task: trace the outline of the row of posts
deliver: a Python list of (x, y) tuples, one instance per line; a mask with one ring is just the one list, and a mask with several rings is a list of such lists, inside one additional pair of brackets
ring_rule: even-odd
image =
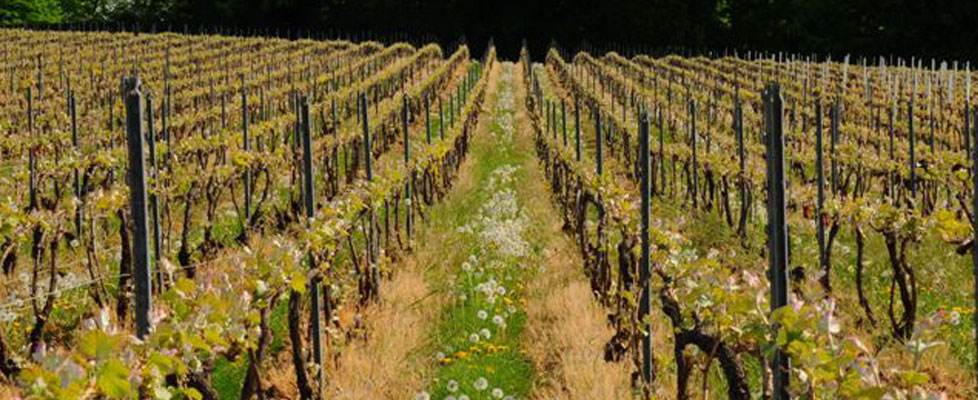
[[(787, 255), (788, 233), (785, 215), (784, 137), (783, 130), (783, 102), (778, 85), (771, 84), (764, 92), (764, 106), (768, 169), (768, 201), (770, 268), (772, 278), (771, 305), (772, 311), (787, 304)], [(651, 249), (650, 236), (651, 176), (652, 170), (648, 111), (641, 109), (638, 116), (641, 187), (640, 211), (641, 215), (640, 236), (641, 256), (639, 269), (641, 293), (639, 307), (639, 320), (643, 322), (643, 332), (651, 332), (648, 317), (651, 308), (650, 263)], [(787, 390), (789, 365), (789, 359), (781, 350), (777, 350), (773, 358), (774, 372), (775, 400), (788, 400)], [(651, 334), (645, 334), (641, 343), (642, 363), (641, 376), (646, 385), (650, 385), (655, 379), (651, 341)], [(557, 128), (556, 105), (544, 100), (539, 84), (535, 82), (535, 89), (542, 112), (546, 114), (546, 130), (556, 138)], [(602, 127), (600, 110), (595, 109), (594, 114), (596, 137), (596, 171), (598, 175), (603, 175)], [(743, 135), (742, 110), (738, 100), (735, 111), (735, 130), (740, 144), (738, 150), (740, 169), (745, 169), (745, 153), (742, 141)], [(581, 160), (580, 122), (578, 101), (575, 100), (574, 112), (575, 128), (575, 153), (577, 161)], [(560, 122), (564, 145), (567, 146), (566, 107), (562, 102), (560, 108)], [(661, 107), (658, 111), (660, 155), (664, 145), (664, 136), (662, 112)], [(696, 132), (693, 124), (691, 139), (695, 160)], [(666, 170), (662, 160), (660, 172), (664, 183)], [(695, 116), (695, 102), (690, 102), (689, 112)], [(742, 187), (741, 198), (746, 198)], [(693, 180), (695, 186), (696, 177), (694, 172)]]
[[(152, 307), (148, 218), (152, 216), (154, 225), (158, 226), (159, 206), (155, 195), (148, 195), (146, 189), (146, 166), (142, 156), (146, 141), (142, 129), (144, 97), (138, 77), (131, 77), (124, 80), (128, 146), (131, 190), (130, 205), (133, 218), (133, 239), (137, 334), (142, 337), (150, 331), (149, 313)], [(764, 118), (768, 157), (768, 206), (770, 265), (772, 280), (771, 309), (786, 305), (787, 283), (787, 232), (784, 207), (784, 163), (783, 102), (778, 85), (769, 85), (764, 92)], [(642, 182), (642, 277), (647, 289), (648, 239), (649, 161), (648, 112), (640, 112), (639, 130)], [(307, 216), (311, 217), (314, 207), (311, 166), (311, 142), (307, 143), (309, 131), (308, 100), (303, 99), (301, 126), (304, 151), (303, 168), (307, 171), (304, 186)], [(824, 180), (822, 170), (821, 102), (816, 105), (816, 162), (818, 174), (818, 209), (820, 214), (824, 200)], [(787, 357), (777, 351), (774, 362), (776, 367), (774, 379), (776, 400), (787, 400)], [(909, 122), (910, 194), (916, 198), (915, 139), (913, 125), (913, 100), (908, 103)], [(372, 180), (369, 124), (366, 113), (366, 97), (361, 95), (359, 99), (367, 154), (366, 161), (367, 180)], [(741, 105), (738, 99), (735, 106), (735, 131), (738, 137), (738, 155), (741, 173), (745, 167)], [(602, 118), (599, 110), (595, 110), (596, 148), (596, 173), (603, 174)], [(831, 108), (831, 150), (834, 154), (839, 128), (839, 110), (837, 101)], [(575, 101), (574, 107), (576, 159), (581, 161), (581, 146), (579, 104)], [(643, 343), (643, 377), (652, 380), (650, 349), (647, 338)], [(695, 118), (691, 118), (693, 157), (693, 201), (696, 206), (696, 143)], [(73, 145), (78, 146), (74, 97), (71, 93), (68, 101)], [(408, 104), (405, 96), (402, 116), (405, 135), (405, 163), (410, 157), (407, 128)], [(246, 170), (245, 185), (245, 219), (250, 221), (250, 179)], [(149, 135), (151, 175), (156, 172), (155, 135)], [(548, 124), (556, 135), (556, 106), (548, 102)], [(567, 145), (566, 106), (561, 102), (560, 113), (564, 144)], [(426, 140), (431, 143), (430, 104), (425, 100)], [(832, 188), (837, 189), (838, 166), (833, 156), (830, 167)], [(978, 146), (970, 146), (971, 140), (965, 140), (973, 166), (978, 164)], [(975, 270), (974, 290), (978, 293), (978, 245), (973, 251)], [(160, 236), (159, 229), (155, 229), (152, 238), (157, 261), (159, 257)], [(974, 184), (973, 207), (978, 210), (978, 174), (972, 174)], [(35, 204), (36, 184), (32, 168), (30, 184), (31, 204)], [(640, 310), (643, 317), (648, 313), (648, 294), (644, 292)], [(441, 98), (438, 103), (441, 135), (444, 139), (444, 124)], [(819, 248), (824, 247), (824, 226), (820, 223), (818, 227)], [(894, 132), (890, 113), (890, 156), (894, 151)], [(246, 117), (243, 121), (245, 151), (249, 148)], [(978, 143), (978, 129), (970, 133), (970, 121), (966, 121), (965, 133), (975, 135), (974, 143)], [(76, 233), (81, 234), (81, 210), (76, 213)], [(660, 130), (659, 147), (663, 147), (661, 107), (658, 116)], [(77, 171), (74, 177), (76, 197), (81, 195)], [(152, 114), (152, 98), (145, 97), (147, 113)], [(664, 160), (660, 157), (661, 175), (664, 183), (666, 172)], [(452, 95), (450, 119), (454, 122), (455, 99)], [(28, 95), (29, 120), (33, 120), (30, 91)], [(247, 93), (242, 90), (243, 112), (246, 112)], [(690, 102), (689, 113), (695, 115), (695, 102)], [(151, 133), (153, 120), (151, 114), (147, 119)], [(317, 362), (321, 362), (321, 348), (316, 352)], [(34, 151), (32, 147), (29, 162), (33, 165)], [(824, 252), (820, 252), (820, 263), (825, 263)], [(409, 236), (411, 223), (410, 212), (407, 222)], [(168, 115), (163, 112), (164, 131)], [(313, 290), (312, 297), (318, 297), (318, 290)], [(409, 199), (411, 193), (409, 180), (407, 191)], [(973, 223), (978, 227), (978, 212)], [(746, 198), (741, 187), (741, 199)], [(978, 228), (974, 237), (978, 242)], [(314, 308), (318, 308), (318, 301), (314, 301)], [(537, 93), (543, 98), (538, 86)]]
[[(159, 262), (160, 254), (159, 207), (156, 195), (147, 190), (147, 176), (156, 177), (155, 136), (152, 97), (143, 93), (141, 81), (137, 74), (123, 79), (123, 95), (125, 104), (128, 159), (128, 184), (130, 188), (130, 208), (133, 226), (133, 273), (135, 284), (135, 317), (137, 337), (143, 338), (151, 332), (152, 284), (150, 254), (155, 254), (155, 260)], [(303, 96), (297, 100), (297, 136), (293, 143), (302, 142), (302, 186), (305, 216), (309, 225), (315, 213), (314, 180), (312, 157), (311, 121), (308, 97)], [(319, 278), (310, 284), (310, 294), (312, 305), (310, 320), (314, 363), (322, 366), (322, 318)], [(364, 143), (366, 180), (373, 181), (372, 154), (372, 141), (366, 95), (360, 94), (358, 98), (358, 118), (361, 123)], [(449, 125), (454, 125), (456, 114), (464, 103), (475, 75), (471, 73), (450, 100)], [(404, 163), (410, 163), (409, 100), (406, 94), (402, 98), (401, 118), (404, 144)], [(246, 152), (250, 149), (247, 112), (248, 93), (242, 84), (242, 115), (243, 147)], [(245, 219), (247, 225), (251, 220), (251, 171), (247, 167), (244, 174)], [(72, 143), (78, 149), (74, 95), (70, 94), (68, 103), (72, 129)], [(426, 143), (431, 143), (430, 103), (425, 100)], [(445, 126), (441, 98), (439, 98), (438, 114), (441, 140), (445, 138)], [(406, 216), (406, 228), (409, 246), (411, 242), (413, 219), (410, 205)], [(410, 204), (414, 178), (412, 173), (406, 183), (405, 192), (406, 200)], [(74, 173), (75, 195), (80, 198), (81, 194), (78, 172)], [(150, 215), (155, 228), (152, 237), (155, 252), (150, 251)], [(75, 216), (77, 235), (81, 230), (81, 207)], [(33, 128), (32, 99), (28, 91), (28, 111)], [(150, 168), (147, 173), (145, 153), (148, 139)], [(167, 124), (167, 113), (164, 109), (163, 116), (164, 132)], [(311, 269), (315, 267), (310, 253), (307, 257)], [(30, 194), (34, 195), (34, 181), (32, 173)], [(456, 93), (459, 97), (457, 108), (455, 97)], [(144, 132), (144, 120), (149, 133)], [(158, 280), (162, 278), (158, 271)], [(166, 101), (164, 107), (170, 106)], [(169, 135), (164, 133), (168, 141)], [(34, 155), (32, 147), (30, 155)]]

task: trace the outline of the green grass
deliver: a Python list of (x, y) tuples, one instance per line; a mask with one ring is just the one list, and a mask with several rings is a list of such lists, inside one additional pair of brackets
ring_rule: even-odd
[[(967, 368), (975, 363), (974, 327), (970, 312), (973, 308), (971, 257), (955, 254), (953, 245), (946, 244), (936, 233), (925, 233), (919, 242), (909, 245), (907, 251), (908, 262), (917, 275), (917, 323), (929, 319), (939, 311), (949, 312), (956, 310), (960, 313), (960, 322), (956, 324), (943, 323), (926, 333), (925, 341), (942, 341), (954, 360), (936, 360), (944, 370)], [(863, 281), (865, 292), (877, 322), (875, 327), (869, 324), (858, 301), (856, 287), (856, 242), (851, 222), (844, 221), (835, 241), (831, 255), (833, 295), (838, 300), (838, 311), (843, 323), (843, 332), (856, 333), (878, 349), (892, 349), (902, 353), (904, 345), (893, 339), (886, 311), (892, 277), (891, 264), (882, 235), (866, 224), (862, 227), (865, 240)], [(691, 213), (681, 207), (682, 197), (660, 199), (653, 208), (661, 219), (669, 221), (685, 220), (683, 233), (703, 254), (711, 248), (743, 248), (734, 228), (728, 226), (723, 216), (714, 211)], [(789, 213), (791, 267), (802, 267), (806, 276), (805, 284), (793, 287), (812, 299), (822, 297), (822, 288), (817, 285), (818, 261), (817, 238), (814, 224), (799, 213)], [(727, 261), (762, 272), (766, 271), (766, 263), (757, 264), (757, 260), (766, 238), (762, 220), (748, 219), (747, 241), (750, 251), (739, 251), (736, 259)], [(753, 358), (747, 357), (744, 364), (752, 388), (760, 385), (760, 371)], [(710, 386), (716, 390), (725, 386), (721, 372), (715, 365), (710, 371)], [(731, 204), (735, 222), (740, 205)], [(900, 303), (896, 298), (896, 313), (900, 314)], [(736, 192), (731, 200), (736, 204)], [(958, 365), (952, 369), (948, 363)]]
[[(224, 358), (220, 358), (216, 364), (211, 378), (213, 387), (218, 392), (220, 400), (234, 400), (239, 399), (247, 372), (248, 364), (247, 357), (239, 357), (235, 362), (231, 362)], [(283, 341), (288, 329), (287, 312), (287, 296), (278, 301), (270, 316), (269, 323), (272, 333), (272, 341), (269, 346), (266, 358), (270, 359), (285, 349)]]
[(211, 377), (213, 387), (218, 393), (220, 399), (227, 400), (238, 399), (247, 373), (247, 368), (248, 364), (247, 357), (239, 357), (235, 362), (231, 362), (224, 358), (220, 358), (217, 362)]
[[(439, 292), (449, 294), (451, 298), (441, 312), (425, 350), (429, 354), (441, 353), (452, 361), (440, 362), (428, 387), (433, 399), (440, 399), (452, 394), (458, 396), (464, 393), (472, 399), (490, 398), (492, 389), (499, 388), (506, 394), (524, 398), (533, 386), (533, 367), (520, 351), (526, 316), (519, 305), (524, 283), (531, 278), (534, 268), (519, 268), (523, 265), (535, 265), (533, 260), (540, 255), (540, 246), (531, 244), (530, 256), (517, 259), (486, 248), (477, 235), (467, 234), (451, 234), (451, 243), (438, 243), (439, 248), (455, 249), (445, 253), (439, 265), (429, 271), (427, 278)], [(433, 229), (451, 232), (473, 220), (479, 213), (480, 208), (498, 191), (485, 189), (494, 171), (505, 165), (521, 166), (530, 161), (531, 152), (517, 150), (511, 141), (495, 140), (491, 133), (482, 131), (475, 136), (470, 156), (476, 160), (470, 171), (471, 185), (467, 191), (459, 193), (443, 205), (434, 209), (432, 215)], [(475, 291), (476, 284), (488, 281), (490, 275), (507, 290), (506, 295), (497, 297), (495, 304), (490, 304), (483, 293)], [(462, 271), (461, 265), (473, 254), (478, 256), (477, 267), (485, 268), (483, 273)], [(468, 336), (487, 328), (491, 334), (488, 340), (483, 337), (476, 344), (470, 341)], [(495, 109), (490, 119), (503, 112), (514, 113), (514, 110), (503, 110), (496, 106), (499, 93), (490, 100)], [(506, 328), (498, 327), (490, 321), (496, 315), (505, 316)], [(490, 128), (497, 136), (502, 133), (503, 127), (493, 121)], [(479, 391), (474, 384), (483, 377), (489, 386)], [(514, 80), (500, 85), (499, 90), (513, 90)], [(448, 390), (449, 381), (458, 383), (459, 389), (453, 393)], [(532, 229), (526, 229), (526, 238), (533, 244)], [(523, 167), (515, 173), (518, 182), (525, 172)], [(480, 310), (488, 313), (485, 320), (479, 318)], [(510, 304), (516, 312), (508, 313)]]

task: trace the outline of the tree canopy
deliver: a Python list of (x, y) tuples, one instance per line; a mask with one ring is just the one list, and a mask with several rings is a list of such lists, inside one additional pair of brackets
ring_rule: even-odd
[(538, 51), (553, 40), (571, 50), (586, 42), (592, 46), (647, 51), (688, 51), (746, 49), (801, 52), (939, 56), (969, 58), (974, 54), (970, 46), (978, 37), (974, 27), (978, 19), (978, 2), (943, 0), (667, 0), (605, 0), (598, 2), (581, 0), (139, 0), (0, 0), (0, 25), (103, 22), (180, 27), (220, 26), (326, 30), (348, 32), (431, 34), (445, 42), (464, 35), (473, 43), (481, 43), (493, 36), (504, 55), (514, 55), (524, 38)]

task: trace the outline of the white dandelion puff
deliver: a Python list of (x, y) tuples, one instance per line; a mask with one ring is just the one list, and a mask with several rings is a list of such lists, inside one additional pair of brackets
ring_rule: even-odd
[(474, 388), (477, 390), (482, 391), (488, 388), (488, 381), (487, 379), (483, 377), (479, 377), (474, 383)]

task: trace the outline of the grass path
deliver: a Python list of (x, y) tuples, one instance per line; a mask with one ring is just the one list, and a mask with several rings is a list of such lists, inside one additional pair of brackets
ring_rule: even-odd
[[(564, 399), (633, 399), (630, 372), (626, 362), (612, 363), (604, 361), (604, 346), (614, 333), (608, 325), (607, 313), (591, 294), (589, 282), (583, 273), (580, 252), (569, 236), (562, 231), (562, 219), (552, 202), (546, 177), (535, 157), (526, 166), (527, 174), (518, 191), (526, 201), (527, 208), (539, 227), (539, 239), (545, 248), (538, 272), (528, 287), (527, 329), (524, 348), (535, 366), (537, 380), (530, 398), (543, 400)], [(532, 157), (534, 152), (532, 132), (524, 104), (525, 86), (520, 85), (517, 95), (519, 106), (517, 114), (517, 146), (520, 151)]]
[(356, 398), (464, 400), (491, 399), (630, 399), (628, 371), (623, 365), (604, 363), (602, 349), (610, 335), (604, 312), (593, 300), (580, 267), (579, 253), (562, 231), (533, 148), (532, 133), (525, 112), (521, 72), (512, 63), (497, 63), (490, 75), (487, 102), (457, 182), (443, 202), (433, 207), (418, 234), (414, 253), (395, 268), (394, 280), (384, 285), (380, 302), (361, 316), (367, 337), (343, 349), (328, 373), (331, 378), (326, 393), (329, 398), (352, 399)]
[(560, 220), (552, 206), (545, 178), (534, 154), (532, 134), (523, 104), (525, 92), (517, 65), (503, 64), (492, 72), (495, 89), (490, 96), (488, 117), (481, 122), (474, 139), (469, 167), (454, 197), (432, 215), (438, 243), (427, 243), (440, 257), (429, 270), (428, 279), (445, 304), (424, 351), (430, 370), (427, 387), (418, 397), (442, 400), (529, 398), (540, 399), (622, 399), (631, 397), (629, 373), (624, 365), (603, 362), (603, 345), (611, 335), (603, 309), (594, 301), (580, 268), (581, 262), (577, 250), (560, 229)]
[[(410, 399), (422, 389), (430, 372), (431, 360), (423, 354), (427, 344), (426, 336), (433, 328), (433, 322), (438, 320), (443, 301), (437, 282), (435, 270), (442, 264), (444, 257), (443, 243), (453, 232), (448, 228), (454, 223), (444, 218), (465, 198), (472, 185), (473, 158), (471, 153), (461, 166), (456, 182), (445, 199), (431, 208), (427, 221), (419, 221), (419, 230), (415, 232), (414, 251), (390, 268), (393, 272), (391, 280), (382, 282), (379, 301), (367, 307), (358, 315), (347, 315), (345, 319), (354, 319), (353, 323), (362, 327), (363, 338), (352, 342), (338, 352), (332, 365), (328, 365), (326, 373), (329, 378), (324, 393), (327, 399)], [(491, 71), (487, 96), (493, 96), (497, 71)], [(488, 110), (483, 110), (483, 118), (488, 118)], [(433, 130), (437, 133), (437, 119)]]

